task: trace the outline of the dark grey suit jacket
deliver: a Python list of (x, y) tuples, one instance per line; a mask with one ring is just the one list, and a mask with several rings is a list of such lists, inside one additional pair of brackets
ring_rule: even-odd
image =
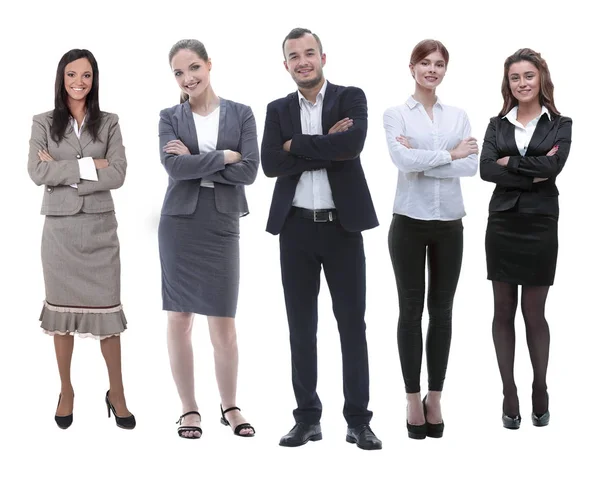
[[(256, 129), (256, 123), (250, 107), (221, 98), (218, 138), (215, 151), (199, 153), (196, 129), (189, 101), (161, 111), (159, 126), (160, 152), (161, 161), (169, 176), (169, 181), (161, 213), (165, 215), (190, 215), (195, 212), (202, 178), (214, 182), (216, 208), (221, 213), (237, 213), (243, 216), (249, 213), (244, 187), (255, 182), (259, 165), (259, 152)], [(176, 139), (182, 141), (190, 151), (191, 155), (175, 155), (162, 152), (167, 142)], [(224, 150), (238, 151), (242, 156), (242, 160), (235, 164), (224, 164)]]

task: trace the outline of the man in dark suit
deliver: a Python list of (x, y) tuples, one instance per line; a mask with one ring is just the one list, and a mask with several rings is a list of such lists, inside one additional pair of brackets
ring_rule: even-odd
[(268, 104), (261, 152), (263, 172), (269, 177), (277, 177), (266, 231), (280, 236), (280, 263), (290, 334), (293, 384), (297, 405), (293, 415), (297, 425), (279, 441), (281, 446), (299, 446), (322, 438), (320, 420), (322, 407), (317, 392), (317, 317), (321, 267), (325, 273), (341, 338), (345, 403), (343, 413), (348, 425), (346, 440), (363, 449), (381, 449), (382, 445), (369, 426), (372, 414), (367, 408), (369, 399), (369, 370), (364, 318), (366, 289), (365, 258), (361, 231), (376, 227), (378, 222), (359, 157), (367, 134), (367, 105), (364, 93), (360, 88), (336, 86), (325, 81), (322, 69), (326, 62), (320, 39), (308, 29), (295, 28), (283, 41), (284, 65), (298, 86), (298, 91)]

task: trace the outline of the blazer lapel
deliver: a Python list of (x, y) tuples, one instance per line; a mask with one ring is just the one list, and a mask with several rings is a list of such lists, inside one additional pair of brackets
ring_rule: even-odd
[(199, 150), (196, 127), (192, 111), (188, 100), (183, 105), (184, 124), (187, 125), (187, 128), (183, 127), (179, 133), (181, 140), (189, 149), (191, 154), (198, 154)]
[(64, 140), (79, 154), (83, 153), (82, 152), (82, 148), (79, 140), (74, 130), (71, 122), (70, 121), (65, 132)]
[[(88, 145), (93, 141), (93, 139), (90, 133), (86, 124), (84, 123), (82, 131), (80, 133), (80, 137), (78, 138), (78, 142), (81, 148), (81, 152)], [(102, 131), (106, 125), (106, 120), (101, 125), (99, 132), (98, 131), (100, 137)], [(75, 138), (77, 136), (74, 134)]]
[(302, 134), (301, 117), (299, 102), (299, 97), (296, 91), (292, 96), (289, 105), (290, 115), (292, 123), (293, 133)]
[(335, 93), (338, 87), (328, 82), (325, 93), (323, 101), (322, 116), (322, 130), (323, 134), (326, 134), (336, 121), (333, 120), (331, 114), (335, 101), (336, 97)]
[(227, 149), (223, 147), (222, 142), (226, 134), (226, 125), (227, 107), (227, 103), (225, 99), (221, 98), (220, 99), (219, 126), (216, 147), (217, 150)]
[(519, 149), (516, 143), (515, 136), (515, 126), (507, 119), (503, 118), (501, 121), (501, 136), (503, 140), (506, 150), (510, 152), (515, 155), (520, 155)]
[(528, 146), (527, 150), (526, 155), (529, 155), (530, 151), (534, 151), (538, 148), (548, 135), (553, 128), (557, 121), (549, 120), (547, 115), (543, 114), (539, 120)]

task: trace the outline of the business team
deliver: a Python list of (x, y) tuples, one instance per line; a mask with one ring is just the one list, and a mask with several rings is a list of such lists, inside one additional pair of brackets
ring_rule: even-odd
[[(243, 416), (236, 402), (238, 355), (235, 321), (240, 277), (239, 218), (250, 213), (244, 189), (255, 181), (260, 163), (266, 177), (276, 178), (266, 231), (279, 236), (281, 276), (289, 329), (293, 391), (296, 399), (293, 428), (280, 440), (280, 446), (295, 447), (323, 439), (320, 423), (322, 405), (317, 390), (317, 326), (321, 268), (327, 281), (341, 341), (346, 441), (368, 451), (383, 448), (370, 426), (368, 350), (366, 336), (366, 267), (362, 232), (379, 225), (360, 158), (367, 134), (367, 99), (361, 88), (331, 84), (322, 73), (327, 60), (320, 37), (306, 28), (294, 28), (282, 42), (283, 64), (298, 89), (268, 105), (260, 153), (252, 108), (217, 96), (210, 81), (212, 62), (202, 42), (182, 39), (168, 53), (169, 66), (180, 90), (180, 104), (160, 111), (159, 131), (160, 159), (169, 177), (158, 230), (163, 308), (167, 313), (167, 341), (172, 375), (183, 406), (177, 431), (181, 438), (196, 439), (202, 437), (201, 418), (195, 398), (192, 329), (194, 314), (207, 316), (220, 398), (221, 422), (241, 437), (254, 437), (255, 429)], [(453, 301), (462, 265), (464, 208), (459, 178), (476, 175), (479, 163), (481, 179), (497, 184), (490, 201), (485, 243), (488, 278), (492, 283), (494, 299), (493, 337), (503, 388), (502, 426), (517, 429), (522, 421), (514, 376), (515, 322), (519, 284), (533, 374), (531, 419), (535, 426), (547, 426), (550, 417), (546, 378), (549, 350), (549, 330), (544, 313), (546, 297), (554, 279), (557, 258), (558, 192), (555, 181), (569, 155), (572, 120), (557, 111), (548, 65), (536, 51), (522, 48), (506, 59), (502, 84), (503, 108), (489, 123), (478, 162), (479, 148), (465, 110), (442, 103), (435, 91), (447, 72), (450, 53), (440, 41), (424, 40), (415, 45), (408, 66), (415, 83), (414, 93), (403, 104), (387, 108), (382, 119), (390, 156), (399, 173), (388, 242), (398, 293), (399, 313), (397, 341), (407, 400), (406, 423), (409, 438), (443, 437), (441, 398), (451, 343)], [(53, 336), (61, 385), (55, 419), (59, 427), (68, 428), (73, 422), (74, 393), (69, 373), (75, 335), (98, 337), (108, 370), (110, 386), (104, 400), (121, 428), (134, 429), (135, 419), (126, 406), (122, 380), (119, 336), (127, 327), (120, 299), (120, 269), (117, 227), (110, 190), (119, 188), (125, 180), (126, 159), (117, 115), (100, 111), (97, 61), (88, 50), (71, 50), (64, 55), (57, 68), (54, 110), (34, 116), (27, 172), (36, 185), (44, 185), (42, 259), (46, 295), (40, 319), (43, 330)], [(426, 340), (428, 392), (421, 398), (420, 385), (423, 344), (421, 324), (425, 301), (426, 267), (429, 322)]]

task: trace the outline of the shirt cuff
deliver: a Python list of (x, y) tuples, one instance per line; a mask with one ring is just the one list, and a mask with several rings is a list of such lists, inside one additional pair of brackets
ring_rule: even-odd
[(69, 186), (73, 188), (78, 189), (78, 188), (77, 184), (70, 184)]
[(446, 161), (446, 163), (452, 163), (452, 157), (450, 152), (446, 150), (443, 150), (443, 153), (445, 157)]
[(80, 178), (83, 179), (93, 181), (98, 181), (97, 170), (96, 172), (95, 164), (92, 157), (85, 157), (78, 160), (79, 167), (80, 173)]

